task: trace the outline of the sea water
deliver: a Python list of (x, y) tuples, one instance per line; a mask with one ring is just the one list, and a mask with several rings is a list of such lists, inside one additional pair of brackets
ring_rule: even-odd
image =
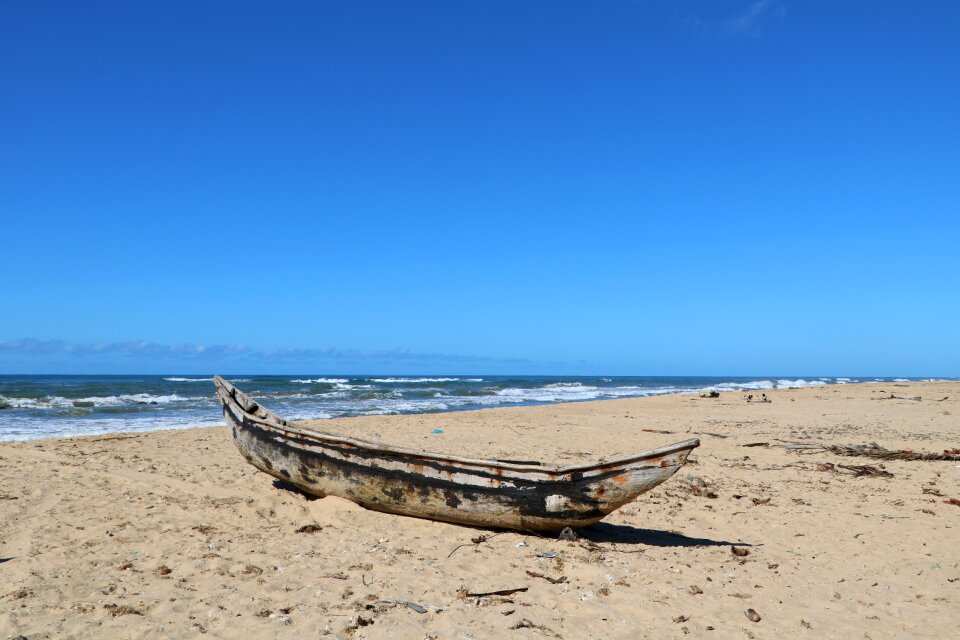
[[(895, 379), (778, 376), (745, 378), (727, 377), (482, 376), (478, 375), (394, 376), (327, 375), (269, 376), (241, 375), (225, 376), (265, 406), (287, 419), (321, 419), (351, 416), (435, 412), (654, 395), (698, 391), (708, 389), (761, 391), (781, 387), (801, 387), (858, 382), (891, 381)], [(0, 440), (16, 440), (216, 425), (224, 423), (211, 376), (191, 375), (141, 376), (5, 376), (0, 376)]]

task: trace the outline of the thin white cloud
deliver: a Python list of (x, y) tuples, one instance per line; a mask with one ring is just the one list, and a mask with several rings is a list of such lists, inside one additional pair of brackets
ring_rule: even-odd
[(728, 33), (737, 35), (760, 36), (768, 24), (782, 22), (787, 14), (784, 4), (779, 0), (757, 0), (736, 14), (723, 21), (722, 25)]
[(736, 12), (712, 17), (694, 16), (686, 18), (684, 22), (687, 28), (705, 35), (717, 35), (733, 37), (759, 37), (765, 34), (770, 27), (783, 22), (786, 17), (786, 7), (783, 0), (756, 0), (740, 7)]
[(208, 362), (222, 362), (226, 361), (303, 363), (348, 362), (447, 363), (520, 363), (522, 359), (449, 354), (415, 352), (408, 349), (370, 350), (341, 349), (333, 347), (307, 348), (257, 349), (245, 344), (211, 345), (189, 344), (163, 344), (145, 341), (102, 343), (74, 343), (58, 340), (24, 339), (0, 341), (0, 356), (56, 358), (76, 360), (95, 359), (149, 359), (165, 361)]

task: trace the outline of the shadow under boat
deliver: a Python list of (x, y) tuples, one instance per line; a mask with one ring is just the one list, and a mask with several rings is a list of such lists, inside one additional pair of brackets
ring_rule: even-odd
[(754, 546), (748, 543), (692, 537), (668, 531), (640, 528), (627, 525), (623, 525), (601, 522), (589, 526), (576, 529), (575, 532), (579, 538), (598, 543), (631, 544), (664, 547), (734, 546), (748, 547)]
[[(589, 526), (573, 529), (578, 537), (596, 543), (608, 543), (642, 545), (658, 547), (690, 547), (735, 546), (752, 547), (749, 543), (691, 537), (673, 532), (600, 522)], [(297, 494), (309, 501), (322, 499), (301, 490), (299, 487), (275, 479), (272, 484), (273, 488)], [(460, 527), (474, 530), (497, 531), (514, 531), (522, 536), (525, 532), (507, 528), (489, 527), (482, 527), (453, 523), (444, 523), (449, 526)], [(554, 538), (541, 532), (529, 532), (534, 535), (550, 539)]]

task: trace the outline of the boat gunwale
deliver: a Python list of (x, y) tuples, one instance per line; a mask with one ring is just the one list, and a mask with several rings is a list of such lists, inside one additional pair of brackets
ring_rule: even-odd
[[(553, 475), (560, 475), (610, 469), (617, 467), (625, 467), (632, 463), (663, 456), (680, 451), (694, 449), (700, 445), (699, 439), (695, 438), (677, 442), (639, 453), (610, 460), (566, 466), (536, 465), (523, 465), (488, 459), (468, 458), (389, 445), (312, 429), (305, 429), (292, 426), (284, 420), (281, 425), (246, 411), (234, 395), (235, 391), (246, 394), (219, 375), (215, 375), (214, 380), (222, 404), (229, 403), (236, 413), (269, 431), (293, 434), (321, 445), (325, 442), (349, 446), (375, 453), (411, 457), (478, 467), (491, 468), (528, 473), (537, 472)], [(257, 402), (253, 401), (270, 415), (275, 415)]]

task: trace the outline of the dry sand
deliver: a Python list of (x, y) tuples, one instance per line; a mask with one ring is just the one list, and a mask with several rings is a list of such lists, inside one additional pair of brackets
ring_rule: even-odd
[[(324, 636), (362, 638), (955, 638), (960, 624), (960, 505), (960, 462), (888, 462), (883, 465), (894, 477), (858, 477), (817, 463), (878, 465), (869, 459), (789, 452), (778, 445), (789, 442), (864, 443), (937, 452), (960, 446), (960, 383), (885, 383), (772, 391), (770, 404), (746, 403), (744, 393), (724, 393), (719, 400), (683, 395), (441, 414), (347, 419), (321, 422), (323, 428), (410, 446), (474, 455), (568, 461), (630, 453), (698, 435), (703, 443), (676, 477), (567, 542), (516, 533), (500, 533), (371, 512), (339, 498), (307, 499), (243, 462), (223, 427), (4, 444), (0, 446), (0, 638), (21, 635), (31, 638), (308, 638)], [(527, 588), (507, 596), (469, 597), (463, 593), (518, 588)], [(730, 543), (742, 544), (750, 555), (734, 556)], [(770, 447), (744, 447), (760, 440)]]

